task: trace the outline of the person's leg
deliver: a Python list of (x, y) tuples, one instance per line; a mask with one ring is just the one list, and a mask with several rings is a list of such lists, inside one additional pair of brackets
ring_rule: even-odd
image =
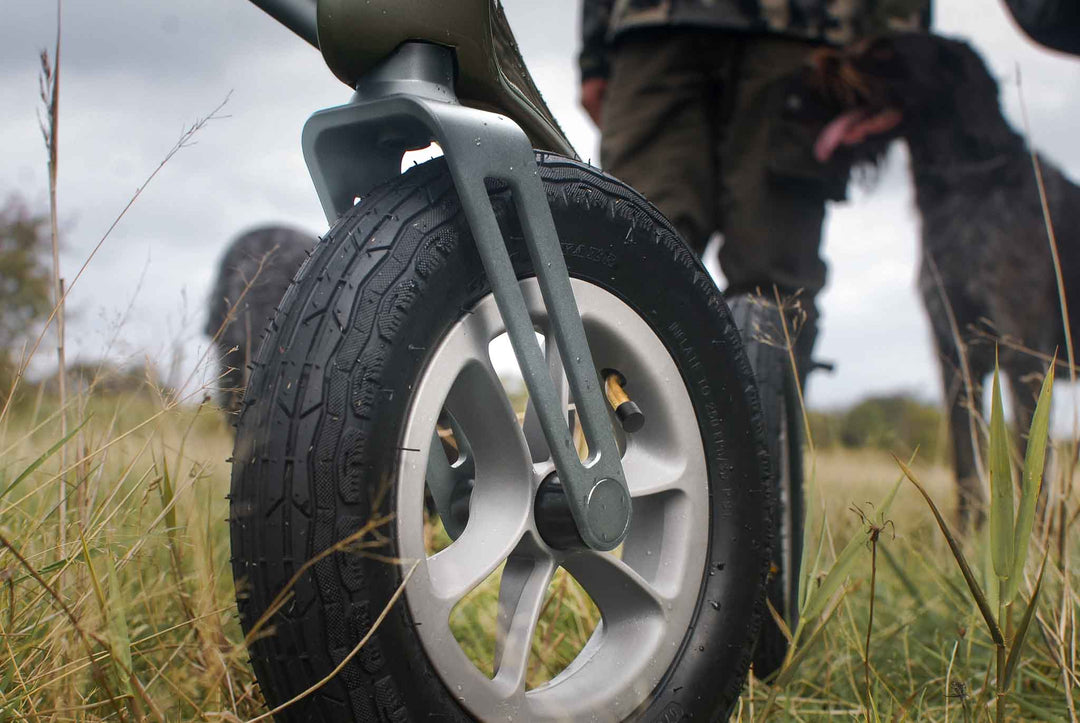
[(739, 41), (741, 49), (730, 80), (733, 87), (721, 125), (722, 138), (719, 145), (721, 229), (725, 239), (720, 251), (720, 265), (729, 282), (728, 293), (746, 293), (758, 289), (771, 297), (775, 286), (785, 298), (796, 295), (801, 310), (789, 316), (802, 318), (802, 326), (794, 344), (801, 371), (805, 374), (816, 334), (817, 311), (814, 300), (825, 282), (826, 268), (819, 254), (826, 198), (842, 196), (847, 174), (840, 180), (819, 167), (811, 154), (815, 129), (801, 125), (787, 102), (785, 76), (798, 69), (814, 46), (802, 41), (769, 37), (748, 37)]
[(613, 52), (612, 74), (604, 99), (601, 160), (602, 168), (645, 195), (672, 223), (699, 256), (717, 225), (715, 208), (717, 193), (715, 159), (708, 150), (714, 136), (712, 107), (715, 94), (702, 52), (708, 33), (658, 30), (634, 34), (621, 41)]

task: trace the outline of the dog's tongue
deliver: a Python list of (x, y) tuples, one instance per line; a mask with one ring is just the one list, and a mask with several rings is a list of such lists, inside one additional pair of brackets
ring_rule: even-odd
[(822, 163), (827, 162), (840, 145), (853, 145), (862, 142), (869, 136), (890, 131), (900, 123), (902, 116), (900, 111), (893, 109), (887, 109), (871, 116), (864, 110), (853, 110), (839, 116), (827, 124), (815, 141), (814, 150), (815, 158)]
[(822, 163), (827, 162), (839, 146), (844, 143), (846, 138), (851, 134), (853, 128), (866, 118), (866, 111), (854, 110), (843, 114), (830, 121), (821, 132), (815, 142), (814, 149), (815, 158)]

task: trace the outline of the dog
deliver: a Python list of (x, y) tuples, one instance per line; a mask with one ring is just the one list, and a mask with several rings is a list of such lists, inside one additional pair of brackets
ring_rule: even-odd
[(295, 275), (314, 247), (318, 239), (297, 230), (280, 226), (266, 226), (250, 230), (236, 237), (228, 246), (219, 264), (217, 277), (210, 296), (207, 322), (204, 331), (212, 339), (218, 353), (219, 370), (217, 383), (220, 406), (228, 412), (238, 412), (248, 375), (248, 366), (256, 351), (264, 331)]
[[(1049, 355), (1065, 349), (1064, 325), (1056, 277), (1032, 156), (1023, 138), (1011, 128), (1000, 110), (998, 85), (979, 55), (964, 41), (912, 32), (869, 39), (844, 50), (819, 49), (798, 77), (809, 111), (825, 119), (813, 150), (819, 162), (877, 163), (892, 140), (902, 138), (908, 144), (916, 205), (922, 217), (921, 260), (918, 284), (941, 363), (959, 496), (958, 519), (962, 527), (984, 521), (985, 501), (977, 473), (974, 414), (981, 411), (982, 383), (993, 372), (996, 352), (1010, 389), (1017, 427), (1026, 435)], [(1049, 211), (1055, 229), (1066, 300), (1080, 303), (1080, 189), (1041, 155), (1039, 159)], [(1072, 338), (1080, 338), (1079, 311), (1070, 314)]]

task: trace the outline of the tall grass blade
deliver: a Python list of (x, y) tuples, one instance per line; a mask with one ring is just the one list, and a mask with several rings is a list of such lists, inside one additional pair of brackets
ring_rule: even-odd
[(1032, 702), (1025, 697), (1021, 696), (1014, 696), (1014, 699), (1020, 709), (1027, 714), (1026, 720), (1066, 723), (1067, 719), (1060, 714)]
[(94, 565), (86, 539), (81, 528), (79, 529), (79, 538), (83, 556), (86, 563), (86, 567), (91, 583), (92, 590), (98, 602), (101, 611), (103, 615), (107, 615), (108, 609), (106, 598)]
[(1008, 434), (1004, 419), (998, 366), (995, 360), (989, 438), (989, 469), (991, 494), (990, 507), (990, 540), (994, 572), (1004, 582), (1013, 572), (1014, 518), (1013, 485)]
[(878, 547), (887, 565), (900, 582), (908, 594), (915, 602), (918, 607), (924, 606), (926, 602), (918, 587), (904, 568), (897, 560), (886, 544)]
[(1017, 515), (1014, 546), (1014, 565), (1007, 584), (1004, 602), (1008, 604), (1014, 600), (1027, 559), (1030, 537), (1032, 532), (1038, 499), (1041, 493), (1048, 435), (1049, 421), (1056, 357), (1052, 361), (1043, 382), (1032, 421), (1028, 439), (1022, 477), (1021, 498)]
[[(832, 597), (851, 571), (860, 549), (864, 548), (870, 537), (872, 531), (867, 527), (862, 534), (855, 534), (837, 556), (836, 560), (819, 587), (808, 596), (804, 618), (811, 621), (821, 614)], [(895, 498), (898, 488), (904, 479), (900, 477), (878, 510), (880, 518), (884, 519)]]
[(1026, 611), (1017, 629), (1006, 661), (1003, 679), (1003, 690), (1007, 690), (1011, 683), (1012, 677), (1019, 662), (1021, 651), (1037, 606), (1049, 551), (1044, 554), (1039, 575), (1036, 582)]
[(25, 479), (35, 471), (46, 461), (64, 446), (89, 420), (90, 415), (77, 426), (64, 436), (30, 464), (8, 487), (0, 491), (0, 501), (13, 490)]
[[(795, 651), (790, 660), (786, 662), (777, 674), (772, 684), (773, 689), (782, 689), (792, 682), (800, 666), (807, 658), (809, 653), (821, 639), (825, 630), (846, 594), (846, 590), (839, 595), (836, 604), (826, 610), (823, 618), (819, 624), (811, 633), (804, 643), (793, 649)], [(805, 621), (811, 618), (802, 618), (799, 625), (803, 625)]]
[(788, 625), (780, 613), (775, 607), (770, 600), (766, 599), (766, 603), (768, 611), (789, 645), (793, 644), (793, 635)]
[(820, 517), (816, 538), (817, 542), (813, 565), (806, 565), (806, 558), (809, 545), (804, 533), (804, 557), (799, 584), (799, 613), (800, 619), (806, 617), (806, 606), (810, 593), (811, 584), (816, 578), (821, 566), (821, 562), (826, 537), (825, 532), (827, 517), (823, 512)]
[(971, 593), (984, 619), (994, 643), (998, 645), (1004, 645), (1004, 639), (999, 625), (983, 591), (979, 585), (957, 541), (937, 507), (922, 484), (918, 480), (913, 471), (898, 458), (894, 456), (907, 478), (914, 484), (929, 506), (959, 566)]
[[(879, 506), (876, 518), (876, 523), (878, 527), (883, 527), (886, 523), (887, 519), (887, 515), (893, 504), (903, 481), (903, 476), (901, 475), (894, 484), (894, 485)], [(910, 458), (909, 463), (913, 461), (918, 450)], [(867, 530), (868, 536), (871, 532)]]
[(978, 543), (983, 559), (983, 581), (989, 605), (991, 610), (1001, 611), (1002, 594), (1004, 587), (997, 575), (994, 563), (992, 545), (992, 529), (987, 525), (979, 535)]
[(125, 601), (111, 548), (105, 551), (108, 608), (108, 628), (111, 651), (116, 664), (121, 692), (130, 695), (132, 694), (131, 680), (133, 668), (130, 634), (126, 618), (127, 613)]
[[(112, 624), (112, 616), (107, 597), (82, 529), (77, 530), (83, 557), (86, 562), (86, 568), (91, 584), (92, 591), (98, 603), (99, 609), (106, 628), (111, 632)], [(115, 658), (115, 653), (113, 649), (113, 641), (110, 634), (105, 642), (110, 656), (110, 661), (116, 675), (117, 681), (120, 685), (120, 695), (130, 694), (130, 689), (126, 674), (119, 670), (119, 666)]]
[(857, 558), (857, 554), (865, 541), (862, 535), (854, 535), (839, 554), (820, 586), (809, 594), (806, 603), (806, 608), (801, 617), (807, 620), (814, 620), (822, 613), (829, 601), (849, 574)]
[(874, 723), (880, 723), (881, 719), (880, 714), (877, 708), (877, 705), (872, 693), (868, 693), (868, 702), (869, 714), (867, 717)]
[[(53, 572), (62, 568), (71, 562), (81, 560), (82, 556), (82, 552), (77, 552), (76, 554), (63, 558), (38, 568), (37, 572), (42, 575)], [(12, 581), (16, 586), (27, 580), (34, 579), (31, 574), (27, 573), (17, 577), (13, 577)]]
[(172, 540), (171, 534), (175, 532), (177, 523), (176, 517), (174, 489), (168, 467), (167, 457), (163, 453), (162, 458), (162, 472), (160, 476), (159, 485), (160, 494), (164, 511), (166, 529), (170, 536), (170, 544)]
[[(10, 691), (13, 691), (14, 685), (15, 666), (13, 665), (6, 665), (0, 675), (0, 689), (11, 695)], [(3, 723), (10, 719), (6, 712), (7, 708), (4, 703), (0, 703), (0, 723)]]
[(798, 583), (798, 610), (801, 617), (803, 613), (811, 581), (816, 574), (821, 553), (824, 536), (825, 515), (823, 510), (817, 510), (816, 514), (820, 517), (818, 527), (818, 543), (813, 566), (810, 565), (810, 556), (811, 540), (810, 533), (818, 499), (816, 482), (816, 478), (812, 475), (807, 478), (803, 493), (806, 516), (804, 524), (803, 544), (800, 565), (800, 577)]

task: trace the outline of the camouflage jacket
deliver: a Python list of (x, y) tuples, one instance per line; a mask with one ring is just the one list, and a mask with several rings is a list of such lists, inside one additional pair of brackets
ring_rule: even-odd
[(608, 54), (612, 41), (623, 33), (636, 29), (663, 26), (707, 28), (739, 32), (777, 34), (837, 45), (846, 44), (865, 35), (890, 29), (928, 27), (930, 0), (583, 0), (583, 46), (579, 59), (582, 79), (607, 76), (609, 71)]

